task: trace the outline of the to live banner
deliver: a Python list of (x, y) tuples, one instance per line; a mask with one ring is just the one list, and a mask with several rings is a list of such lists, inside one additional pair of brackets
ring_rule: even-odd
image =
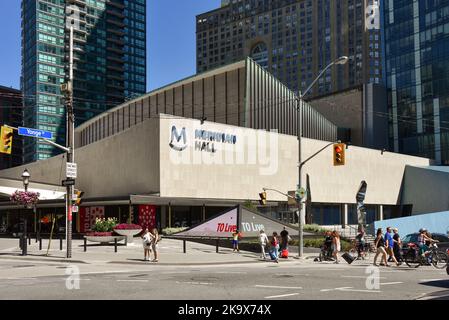
[(139, 205), (139, 224), (142, 228), (144, 231), (147, 227), (150, 231), (154, 228), (156, 228), (156, 206), (150, 205)]
[(91, 227), (94, 225), (97, 218), (104, 218), (105, 216), (105, 208), (103, 207), (82, 207), (79, 209), (80, 225), (80, 232), (83, 233), (91, 231)]

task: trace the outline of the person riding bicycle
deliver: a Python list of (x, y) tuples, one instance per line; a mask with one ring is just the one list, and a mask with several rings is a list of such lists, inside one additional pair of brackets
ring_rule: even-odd
[(435, 240), (428, 236), (427, 233), (427, 229), (423, 228), (422, 227), (419, 231), (418, 239), (418, 243), (417, 243), (420, 249), (420, 255), (422, 255), (424, 257), (430, 252), (427, 243), (430, 245), (433, 243), (440, 242), (437, 240)]

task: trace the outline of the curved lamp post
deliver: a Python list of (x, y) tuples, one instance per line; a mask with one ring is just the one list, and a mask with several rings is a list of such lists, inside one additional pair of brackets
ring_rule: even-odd
[[(299, 152), (298, 161), (298, 189), (301, 188), (301, 172), (302, 168), (305, 163), (301, 159), (301, 148), (302, 126), (302, 106), (304, 97), (312, 88), (316, 83), (325, 73), (328, 69), (335, 65), (343, 65), (347, 63), (349, 59), (347, 56), (341, 56), (333, 61), (324, 68), (304, 92), (299, 92), (299, 95), (296, 99), (297, 103), (298, 121), (298, 131), (297, 129), (298, 137), (298, 154)], [(303, 217), (302, 206), (302, 199), (298, 200), (299, 219), (299, 235), (298, 254), (298, 258), (303, 258), (303, 225), (302, 221)], [(310, 158), (306, 160), (307, 162)]]

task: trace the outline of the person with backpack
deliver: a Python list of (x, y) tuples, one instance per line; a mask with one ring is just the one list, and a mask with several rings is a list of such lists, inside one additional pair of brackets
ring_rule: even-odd
[(144, 261), (150, 261), (150, 255), (152, 250), (152, 246), (154, 238), (153, 234), (149, 232), (148, 228), (146, 228), (144, 233), (142, 237), (144, 253)]
[(282, 232), (281, 230), (280, 236), (281, 236), (280, 252), (280, 256), (283, 258), (288, 258), (288, 244), (291, 239), (287, 230), (286, 229), (285, 225)]

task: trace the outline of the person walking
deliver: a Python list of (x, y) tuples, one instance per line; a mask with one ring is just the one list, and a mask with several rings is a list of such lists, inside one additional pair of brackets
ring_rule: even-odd
[(149, 232), (148, 228), (146, 228), (144, 233), (142, 237), (143, 242), (144, 256), (144, 261), (150, 261), (150, 256), (152, 249), (152, 244), (154, 239), (153, 235)]
[(241, 237), (241, 233), (240, 235), (239, 229), (236, 229), (232, 234), (232, 238), (233, 238), (232, 242), (233, 248), (233, 252), (238, 251), (236, 252), (240, 252), (239, 249), (239, 240)]
[(398, 232), (398, 230), (397, 228), (393, 228), (393, 230), (394, 236), (393, 234), (394, 248), (393, 246), (394, 256), (395, 256), (397, 261), (401, 263), (403, 261), (401, 249), (402, 247), (402, 241)]
[(152, 262), (158, 262), (158, 243), (160, 242), (161, 238), (156, 227), (152, 231), (153, 238), (152, 245), (152, 249), (154, 256), (154, 260), (153, 258)]
[(333, 246), (333, 257), (335, 258), (335, 262), (334, 263), (338, 264), (339, 262), (339, 258), (338, 254), (341, 250), (341, 241), (339, 233), (337, 231), (333, 231), (332, 235), (333, 241), (332, 248)]
[(279, 248), (279, 243), (278, 236), (277, 232), (273, 232), (272, 237), (270, 243), (270, 255), (272, 260), (274, 260), (274, 262), (279, 263), (278, 259), (279, 255), (278, 256)]
[(391, 260), (395, 262), (398, 267), (399, 265), (399, 263), (396, 258), (394, 254), (394, 243), (393, 238), (391, 234), (391, 227), (387, 227), (385, 237), (385, 243), (386, 251), (390, 258), (388, 261), (392, 261)]
[(376, 262), (379, 255), (382, 255), (381, 261), (383, 261), (384, 261), (384, 264), (381, 262), (380, 266), (381, 265), (389, 266), (387, 262), (387, 254), (385, 248), (385, 241), (383, 237), (383, 232), (381, 228), (380, 227), (377, 231), (376, 236), (375, 245), (377, 249), (374, 259), (374, 266), (378, 266)]
[(265, 260), (266, 260), (266, 256), (265, 249), (266, 246), (269, 241), (269, 240), (264, 230), (260, 230), (259, 238), (259, 242), (261, 247), (261, 258)]

